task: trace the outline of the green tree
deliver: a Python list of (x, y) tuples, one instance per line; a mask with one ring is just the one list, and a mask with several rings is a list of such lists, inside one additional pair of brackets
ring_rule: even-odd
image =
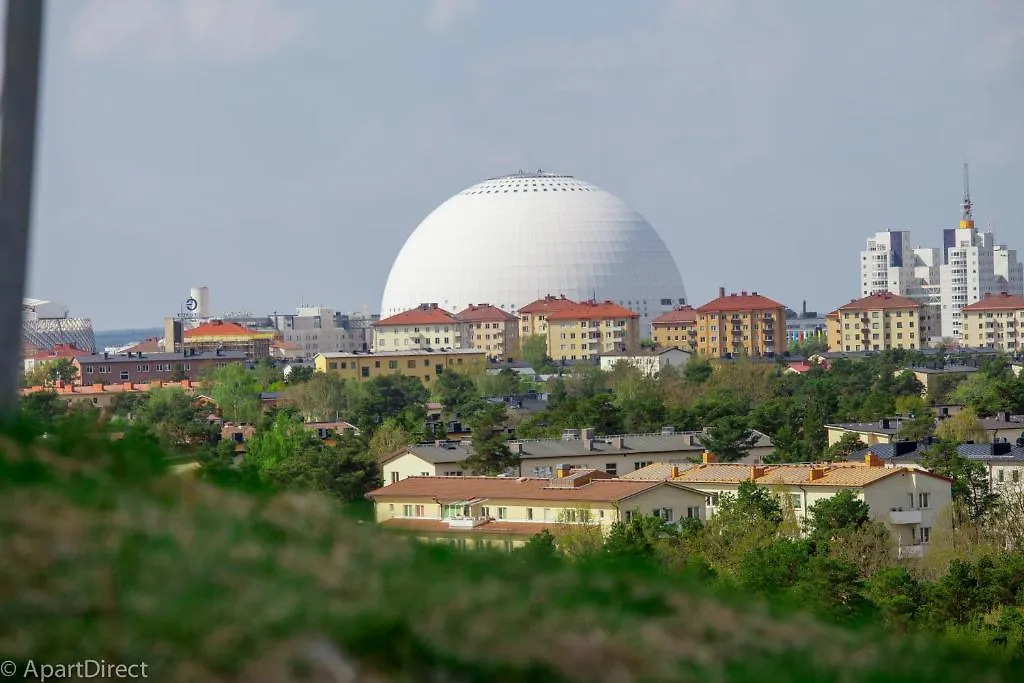
[(975, 521), (985, 519), (996, 507), (999, 498), (991, 489), (987, 472), (982, 464), (964, 458), (958, 454), (956, 442), (941, 440), (922, 454), (921, 465), (932, 472), (952, 479), (952, 493), (954, 504), (954, 512), (968, 520)]
[(506, 366), (494, 374), (486, 373), (480, 375), (476, 378), (478, 394), (482, 396), (514, 396), (523, 392), (522, 380), (519, 374)]
[(348, 382), (332, 373), (316, 373), (306, 381), (295, 383), (290, 382), (281, 394), (285, 404), (293, 407), (306, 421), (327, 422), (343, 419), (355, 419), (354, 415), (359, 399), (358, 385)]
[(922, 585), (905, 567), (893, 566), (878, 572), (869, 579), (865, 587), (868, 598), (878, 607), (885, 624), (890, 630), (901, 631), (907, 630), (914, 619), (923, 601)]
[(421, 432), (426, 415), (425, 403), (429, 400), (429, 393), (417, 377), (398, 375), (385, 375), (376, 377), (360, 385), (361, 389), (355, 412), (357, 425), (365, 432), (371, 433), (389, 417), (398, 417), (410, 432)]
[(683, 374), (686, 383), (690, 385), (700, 385), (709, 380), (713, 372), (713, 368), (711, 364), (707, 359), (697, 356), (692, 356), (684, 367)]
[(314, 368), (309, 365), (292, 365), (288, 367), (285, 377), (285, 383), (291, 386), (297, 385), (312, 379), (316, 373)]
[(957, 444), (972, 441), (976, 443), (988, 443), (990, 438), (980, 423), (976, 414), (972, 408), (965, 407), (952, 416), (940, 421), (935, 431), (939, 439)]
[(766, 488), (761, 487), (751, 480), (745, 480), (739, 484), (736, 495), (726, 494), (721, 494), (718, 506), (718, 515), (734, 516), (744, 523), (756, 524), (762, 522), (777, 526), (783, 521), (783, 513), (779, 499)]
[(55, 391), (36, 391), (22, 396), (19, 404), (22, 415), (38, 423), (49, 424), (68, 413), (68, 405), (66, 401), (61, 399)]
[(473, 411), (480, 405), (481, 401), (477, 386), (473, 379), (460, 373), (448, 370), (441, 374), (437, 379), (434, 385), (435, 398), (450, 412), (455, 413), (466, 414)]
[(135, 419), (138, 424), (152, 433), (164, 445), (175, 450), (193, 447), (212, 441), (216, 433), (216, 427), (207, 421), (208, 409), (197, 400), (179, 387), (152, 388), (148, 393), (148, 399), (138, 407)]
[(500, 430), (504, 415), (504, 406), (491, 405), (478, 411), (470, 418), (469, 425), (472, 436), (472, 453), (460, 465), (468, 471), (483, 475), (496, 475), (518, 466), (520, 461), (520, 455), (511, 452), (507, 444), (507, 435)]
[(520, 353), (524, 361), (528, 363), (538, 374), (546, 374), (553, 373), (557, 367), (547, 353), (547, 339), (545, 335), (530, 335), (520, 339)]
[(263, 479), (270, 481), (274, 480), (276, 468), (290, 458), (302, 452), (314, 445), (319, 445), (314, 439), (313, 434), (302, 425), (295, 417), (283, 412), (276, 415), (269, 427), (256, 432), (248, 441), (246, 447), (246, 466), (255, 468)]
[(71, 359), (65, 358), (58, 358), (53, 360), (38, 363), (26, 374), (25, 381), (28, 386), (53, 386), (60, 382), (67, 384), (73, 384), (78, 378), (78, 370)]
[(828, 498), (820, 500), (809, 507), (806, 523), (810, 539), (820, 544), (827, 544), (831, 539), (852, 533), (862, 527), (870, 519), (870, 507), (863, 501), (858, 499), (851, 489), (845, 489)]
[(972, 409), (977, 416), (991, 416), (1012, 407), (1008, 396), (1009, 382), (1000, 377), (994, 377), (985, 372), (976, 372), (967, 377), (952, 392), (951, 396), (954, 402), (967, 406)]
[(629, 521), (618, 521), (612, 524), (604, 544), (604, 550), (613, 556), (628, 557), (640, 557), (653, 558), (657, 553), (658, 548), (667, 537), (674, 536), (675, 532), (672, 526), (659, 517), (639, 514), (639, 510), (635, 510)]
[(188, 379), (188, 374), (184, 368), (184, 364), (179, 362), (174, 364), (174, 367), (170, 376), (169, 380), (173, 382), (179, 382)]
[(758, 437), (750, 428), (746, 419), (737, 415), (727, 415), (716, 420), (711, 425), (700, 437), (701, 444), (708, 450), (716, 454), (721, 462), (732, 462), (743, 458), (747, 453), (748, 449), (756, 444)]
[(363, 500), (366, 493), (381, 485), (379, 463), (370, 453), (364, 440), (350, 432), (341, 435), (336, 446), (328, 446), (321, 443), (308, 442), (272, 466), (267, 473), (268, 479), (276, 485), (292, 488), (327, 492), (346, 502), (355, 502)]
[(517, 552), (527, 559), (530, 564), (537, 562), (543, 563), (555, 560), (558, 556), (558, 550), (555, 536), (549, 531), (545, 529), (530, 537), (522, 547)]
[(225, 419), (239, 423), (257, 423), (261, 414), (261, 404), (259, 396), (261, 390), (259, 377), (241, 363), (230, 363), (216, 369), (210, 374), (208, 394), (213, 398)]
[(826, 453), (829, 460), (836, 461), (846, 460), (849, 456), (858, 451), (869, 447), (860, 438), (859, 434), (852, 432), (847, 432), (842, 435), (838, 441), (827, 448)]
[(394, 418), (387, 418), (373, 434), (369, 441), (368, 449), (371, 454), (379, 463), (400, 449), (412, 444), (413, 440), (411, 436), (400, 421)]

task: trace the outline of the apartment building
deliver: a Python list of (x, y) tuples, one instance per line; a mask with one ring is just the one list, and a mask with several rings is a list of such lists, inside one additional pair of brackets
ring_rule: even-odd
[(785, 351), (786, 317), (783, 305), (755, 292), (726, 293), (724, 288), (719, 288), (719, 297), (697, 308), (697, 352), (705, 357), (730, 358), (743, 356), (754, 357), (772, 357)]
[(557, 297), (549, 294), (544, 297), (519, 308), (518, 312), (520, 323), (519, 333), (521, 339), (525, 340), (532, 336), (541, 335), (546, 337), (548, 328), (547, 317), (553, 313), (575, 305), (577, 303), (566, 298), (564, 294)]
[[(520, 459), (520, 464), (510, 475), (549, 478), (561, 465), (576, 469), (599, 469), (611, 476), (619, 476), (642, 468), (654, 462), (684, 464), (700, 457), (704, 450), (700, 432), (678, 432), (667, 426), (661, 433), (598, 436), (592, 428), (566, 431), (562, 438), (512, 440), (507, 445)], [(460, 464), (473, 454), (470, 441), (436, 441), (408, 446), (381, 463), (385, 483), (393, 483), (411, 476), (459, 476), (473, 473), (464, 470)], [(754, 431), (757, 441), (748, 451), (749, 459), (759, 462), (775, 450), (768, 435)]]
[(486, 367), (486, 352), (474, 349), (433, 350), (413, 349), (404, 351), (359, 353), (339, 352), (318, 354), (313, 360), (316, 371), (333, 373), (347, 379), (363, 382), (379, 376), (400, 375), (415, 377), (429, 387), (446, 370), (467, 374), (482, 374)]
[(620, 364), (625, 364), (634, 368), (643, 375), (649, 377), (657, 376), (665, 367), (673, 367), (680, 368), (684, 367), (691, 357), (692, 353), (676, 348), (666, 348), (653, 350), (642, 350), (631, 354), (613, 353), (600, 356), (600, 366), (603, 371), (609, 372), (613, 370)]
[(678, 483), (662, 481), (627, 481), (613, 478), (601, 471), (562, 468), (551, 478), (448, 477), (414, 476), (372, 491), (367, 495), (374, 503), (376, 521), (383, 526), (441, 533), (460, 532), (530, 536), (544, 530), (554, 530), (563, 525), (590, 525), (606, 534), (615, 522), (631, 520), (634, 514), (657, 515), (672, 523), (686, 517), (705, 519), (705, 494)]
[(106, 353), (76, 356), (72, 361), (79, 372), (78, 383), (83, 385), (125, 383), (146, 383), (175, 381), (183, 379), (194, 381), (201, 378), (204, 373), (230, 364), (245, 363), (249, 356), (243, 351), (220, 351), (200, 352), (191, 349), (178, 353), (135, 353), (119, 355)]
[(471, 348), (485, 351), (490, 358), (504, 358), (517, 351), (519, 336), (519, 318), (490, 304), (472, 304), (456, 315), (461, 324), (461, 339), (466, 348)]
[(547, 314), (547, 350), (549, 357), (556, 361), (567, 360), (586, 360), (609, 352), (636, 352), (639, 348), (639, 314), (629, 309), (609, 301), (600, 302), (589, 301), (577, 303)]
[(374, 324), (373, 335), (373, 351), (390, 353), (414, 350), (445, 349), (457, 349), (464, 348), (461, 324), (458, 318), (451, 313), (438, 307), (437, 303), (424, 303), (416, 308), (379, 320)]
[(998, 294), (989, 294), (975, 303), (965, 306), (962, 310), (961, 345), (970, 348), (986, 348), (1012, 354), (1019, 353), (1024, 347), (1024, 297), (1003, 292)]
[(830, 351), (878, 351), (896, 349), (920, 349), (927, 345), (932, 324), (928, 308), (911, 299), (885, 291), (872, 294), (842, 306), (827, 316), (828, 334), (828, 347)]
[(812, 506), (845, 490), (851, 491), (870, 508), (872, 518), (888, 527), (900, 546), (901, 556), (920, 557), (929, 541), (932, 528), (947, 518), (952, 503), (951, 480), (916, 467), (886, 467), (884, 461), (869, 454), (863, 463), (757, 466), (716, 463), (713, 454), (706, 454), (701, 464), (674, 467), (669, 473), (662, 463), (623, 477), (628, 480), (663, 480), (700, 491), (707, 495), (707, 515), (714, 516), (721, 494), (735, 495), (741, 482), (752, 481), (779, 496), (785, 505), (792, 509), (798, 521), (802, 522)]
[(654, 319), (651, 323), (651, 337), (656, 346), (660, 348), (677, 348), (687, 351), (695, 351), (697, 347), (697, 312), (692, 306), (683, 305)]
[(313, 358), (317, 353), (347, 351), (367, 351), (373, 343), (373, 325), (381, 316), (369, 312), (344, 314), (325, 307), (315, 306), (298, 307), (295, 314), (282, 315), (275, 313), (270, 318), (275, 328), (280, 332), (282, 346), (295, 351), (297, 356), (305, 358)]

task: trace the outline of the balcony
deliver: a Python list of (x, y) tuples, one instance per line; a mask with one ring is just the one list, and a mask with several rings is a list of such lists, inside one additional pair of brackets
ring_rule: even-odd
[(901, 546), (899, 549), (899, 556), (901, 559), (906, 558), (922, 558), (924, 553), (924, 544), (916, 544), (918, 545)]
[(473, 528), (482, 525), (488, 521), (488, 519), (484, 517), (473, 517), (457, 516), (447, 518), (448, 526), (450, 528)]
[(896, 525), (916, 525), (922, 523), (922, 511), (919, 509), (892, 508), (890, 512), (890, 523)]

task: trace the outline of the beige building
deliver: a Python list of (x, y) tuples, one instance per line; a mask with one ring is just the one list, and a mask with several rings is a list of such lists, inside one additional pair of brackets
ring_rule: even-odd
[(887, 292), (879, 292), (848, 303), (827, 316), (827, 336), (829, 351), (878, 351), (896, 349), (919, 349), (926, 346), (931, 335), (931, 309), (911, 299)]
[(724, 288), (719, 288), (719, 297), (697, 309), (697, 352), (703, 356), (714, 358), (729, 358), (741, 356), (756, 357), (771, 357), (786, 350), (786, 320), (785, 307), (781, 304), (755, 292), (745, 292), (726, 294)]
[(438, 307), (437, 303), (424, 303), (418, 307), (378, 321), (374, 323), (373, 338), (373, 351), (378, 352), (396, 352), (414, 350), (432, 350), (464, 348), (461, 323), (454, 315)]
[(356, 353), (340, 352), (319, 354), (313, 359), (316, 371), (333, 373), (347, 379), (363, 382), (378, 376), (391, 375), (411, 376), (421, 380), (425, 386), (430, 387), (439, 375), (448, 370), (471, 375), (484, 373), (486, 366), (486, 354), (482, 351), (471, 349), (456, 349), (447, 351), (409, 350), (390, 353)]
[(461, 324), (461, 339), (465, 347), (485, 351), (488, 356), (494, 358), (503, 358), (517, 350), (519, 335), (519, 318), (490, 304), (472, 304), (456, 315)]
[(554, 360), (587, 360), (606, 353), (639, 351), (639, 314), (610, 301), (600, 302), (589, 301), (562, 308), (547, 315), (547, 353)]
[(707, 494), (707, 516), (713, 516), (721, 494), (735, 494), (741, 482), (752, 481), (779, 496), (784, 504), (792, 509), (798, 521), (804, 520), (810, 507), (845, 490), (850, 490), (870, 507), (872, 518), (886, 525), (900, 546), (901, 556), (920, 557), (929, 542), (932, 529), (949, 516), (952, 501), (950, 480), (919, 468), (903, 467), (885, 467), (883, 461), (868, 454), (863, 464), (852, 463), (809, 465), (754, 466), (715, 463), (713, 457), (706, 457), (702, 464), (679, 467), (666, 473), (666, 465), (659, 464), (624, 477), (629, 480), (648, 479), (680, 484)]
[(971, 348), (985, 348), (1015, 354), (1024, 348), (1024, 297), (1004, 293), (988, 294), (981, 300), (962, 308), (961, 346)]
[[(868, 446), (898, 442), (902, 438), (900, 433), (904, 420), (899, 417), (891, 417), (872, 422), (825, 424), (829, 446), (834, 445), (846, 434), (854, 434)], [(978, 419), (978, 423), (985, 432), (989, 441), (1004, 440), (1014, 442), (1024, 434), (1024, 416), (1018, 416), (1004, 412), (995, 416)], [(940, 414), (938, 421), (948, 418), (950, 414), (947, 410), (945, 414)]]
[(547, 317), (551, 314), (577, 304), (573, 301), (568, 299), (563, 295), (556, 297), (552, 295), (548, 295), (543, 298), (521, 307), (518, 311), (520, 326), (519, 331), (520, 339), (524, 340), (532, 336), (540, 335), (546, 337), (548, 329)]
[(561, 525), (590, 525), (606, 533), (615, 522), (630, 520), (634, 514), (657, 515), (672, 523), (686, 517), (705, 519), (705, 494), (677, 483), (661, 481), (624, 481), (594, 470), (574, 471), (564, 468), (551, 478), (451, 477), (411, 477), (372, 491), (367, 495), (374, 501), (376, 521), (383, 526), (444, 533), (451, 532), (498, 533), (512, 535), (532, 535), (546, 529), (555, 530)]
[(697, 311), (691, 306), (683, 305), (654, 319), (651, 323), (651, 337), (656, 346), (660, 348), (677, 348), (688, 351), (695, 351), (698, 347), (697, 320)]
[[(531, 477), (550, 478), (562, 464), (575, 469), (599, 469), (611, 476), (619, 476), (642, 468), (654, 462), (669, 462), (683, 464), (699, 459), (704, 451), (699, 432), (674, 432), (667, 428), (661, 434), (631, 434), (611, 436), (596, 436), (593, 429), (569, 430), (562, 439), (531, 439), (510, 441), (507, 446), (520, 457), (520, 465), (512, 474)], [(393, 483), (412, 476), (460, 476), (473, 473), (464, 471), (461, 465), (473, 452), (470, 441), (438, 441), (408, 446), (381, 463), (385, 483)], [(757, 438), (754, 446), (748, 450), (748, 459), (759, 462), (774, 451), (770, 437), (755, 431)]]

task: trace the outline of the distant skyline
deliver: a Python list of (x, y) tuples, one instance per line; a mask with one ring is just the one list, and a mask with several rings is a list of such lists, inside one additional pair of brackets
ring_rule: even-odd
[(662, 235), (680, 267), (689, 299), (697, 306), (726, 289), (759, 291), (795, 309), (832, 310), (858, 295), (858, 255), (869, 235), (884, 229), (911, 229), (914, 244), (940, 246), (942, 230), (958, 222), (962, 163), (968, 161), (978, 229), (994, 228), (998, 240), (1024, 252), (1024, 19), (1024, 2), (1009, 0), (833, 3), (665, 0), (488, 3), (475, 0), (419, 0), (407, 3), (319, 0), (64, 0), (48, 4), (40, 151), (28, 296), (58, 300), (102, 329), (157, 327), (164, 315), (177, 314), (190, 286), (208, 285), (214, 310), (286, 311), (308, 302), (343, 310), (378, 309), (391, 262), (415, 226), (447, 197), (485, 178), (531, 167), (563, 172), (602, 186), (641, 212)]

